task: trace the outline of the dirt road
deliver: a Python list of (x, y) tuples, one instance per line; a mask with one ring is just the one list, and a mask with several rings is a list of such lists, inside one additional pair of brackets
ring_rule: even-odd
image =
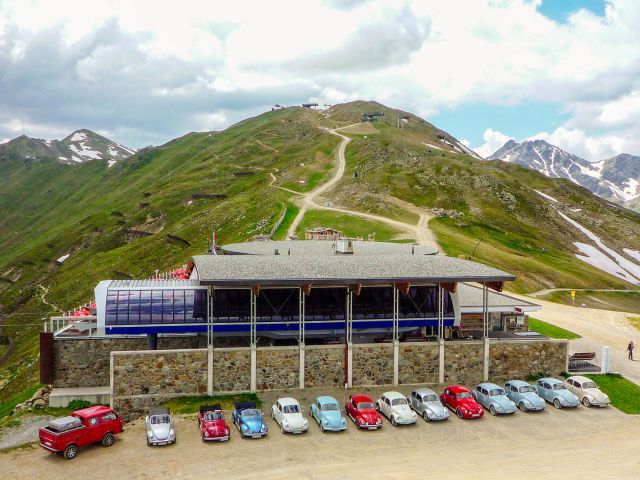
[[(347, 146), (351, 139), (337, 132), (360, 124), (356, 124), (326, 131), (332, 134), (339, 136), (342, 140), (336, 153), (337, 169), (334, 176), (326, 183), (303, 195), (300, 209), (288, 230), (288, 237), (293, 238), (298, 227), (308, 209), (326, 210), (355, 216), (387, 224), (407, 234), (410, 238), (414, 238), (419, 245), (430, 245), (437, 251), (438, 247), (435, 237), (428, 227), (428, 221), (433, 217), (425, 211), (407, 202), (393, 198), (390, 202), (419, 215), (419, 220), (417, 224), (412, 224), (391, 219), (383, 216), (366, 213), (343, 208), (325, 206), (316, 200), (323, 194), (329, 191), (340, 181), (344, 174), (346, 166), (345, 151)], [(275, 180), (272, 173), (272, 185)]]
[[(283, 435), (269, 418), (269, 436), (259, 440), (244, 440), (239, 438), (234, 427), (231, 440), (224, 444), (203, 444), (196, 429), (194, 415), (179, 418), (177, 423), (178, 443), (174, 446), (151, 448), (146, 446), (142, 420), (130, 425), (110, 449), (96, 446), (82, 450), (76, 459), (68, 461), (37, 448), (14, 451), (0, 455), (0, 469), (3, 478), (15, 480), (49, 478), (63, 478), (67, 480), (176, 478), (184, 479), (221, 478), (246, 479), (350, 479), (363, 477), (381, 479), (469, 478), (478, 479), (510, 478), (527, 479), (553, 478), (584, 479), (587, 471), (589, 478), (639, 478), (640, 464), (637, 453), (640, 417), (624, 415), (613, 408), (557, 410), (549, 406), (544, 412), (525, 414), (519, 411), (508, 417), (485, 417), (479, 420), (467, 421), (453, 417), (442, 423), (428, 424), (421, 420), (412, 426), (393, 428), (386, 420), (382, 430), (375, 432), (357, 431), (350, 422), (347, 432), (322, 434), (313, 421), (308, 433), (300, 436)], [(320, 391), (308, 390), (298, 397), (305, 408)], [(342, 401), (346, 398), (346, 392), (337, 389), (328, 392)], [(279, 394), (272, 392), (266, 399), (265, 412)], [(403, 387), (401, 391), (408, 394), (410, 387)], [(379, 394), (382, 389), (375, 389), (371, 395)]]

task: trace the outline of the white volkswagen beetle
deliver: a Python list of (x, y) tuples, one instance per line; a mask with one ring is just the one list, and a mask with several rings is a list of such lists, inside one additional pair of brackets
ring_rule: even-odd
[(382, 394), (376, 402), (376, 409), (391, 421), (392, 425), (395, 426), (402, 424), (411, 424), (415, 423), (417, 419), (417, 415), (410, 407), (407, 398), (399, 392), (391, 391)]
[(568, 389), (577, 396), (585, 407), (593, 406), (606, 407), (610, 402), (609, 397), (601, 391), (593, 380), (583, 376), (570, 376), (566, 381)]
[(297, 434), (306, 432), (308, 429), (308, 420), (302, 416), (302, 410), (298, 401), (293, 398), (286, 397), (278, 399), (271, 409), (271, 417), (277, 422), (281, 429), (282, 433), (292, 433)]

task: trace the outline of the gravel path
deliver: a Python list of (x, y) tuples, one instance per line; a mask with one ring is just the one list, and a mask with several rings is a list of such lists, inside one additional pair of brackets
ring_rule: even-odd
[(6, 428), (0, 431), (0, 450), (10, 448), (38, 441), (38, 430), (54, 417), (48, 416), (24, 416), (19, 417), (20, 424), (16, 426)]

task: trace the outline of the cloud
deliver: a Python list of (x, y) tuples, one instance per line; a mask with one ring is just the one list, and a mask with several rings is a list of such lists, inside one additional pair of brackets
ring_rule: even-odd
[(483, 137), (484, 143), (480, 146), (472, 149), (481, 156), (485, 158), (491, 155), (505, 144), (509, 140), (513, 138), (501, 132), (489, 128), (484, 131)]
[(568, 129), (564, 127), (560, 127), (550, 133), (541, 132), (528, 139), (542, 139), (567, 151), (582, 157), (590, 161), (597, 161), (615, 156), (618, 154), (628, 152), (640, 152), (640, 141), (635, 133), (622, 131), (596, 135), (590, 135), (584, 131), (579, 129)]

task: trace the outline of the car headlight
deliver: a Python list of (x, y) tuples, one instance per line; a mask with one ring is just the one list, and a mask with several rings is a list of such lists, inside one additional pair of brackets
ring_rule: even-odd
[(248, 426), (245, 424), (244, 423), (241, 427), (241, 430), (244, 431), (248, 431)]
[(268, 431), (267, 430), (267, 425), (264, 423), (262, 423), (261, 427), (261, 431), (264, 432)]
[(154, 440), (155, 438), (154, 434), (152, 433), (154, 432), (148, 432), (148, 436), (150, 440)]
[(341, 423), (342, 425), (346, 425), (346, 421), (345, 418), (341, 418)]
[(209, 437), (209, 432), (205, 430), (204, 435), (205, 437)]
[(174, 437), (175, 435), (175, 431), (174, 429), (170, 429), (169, 435), (170, 437)]

